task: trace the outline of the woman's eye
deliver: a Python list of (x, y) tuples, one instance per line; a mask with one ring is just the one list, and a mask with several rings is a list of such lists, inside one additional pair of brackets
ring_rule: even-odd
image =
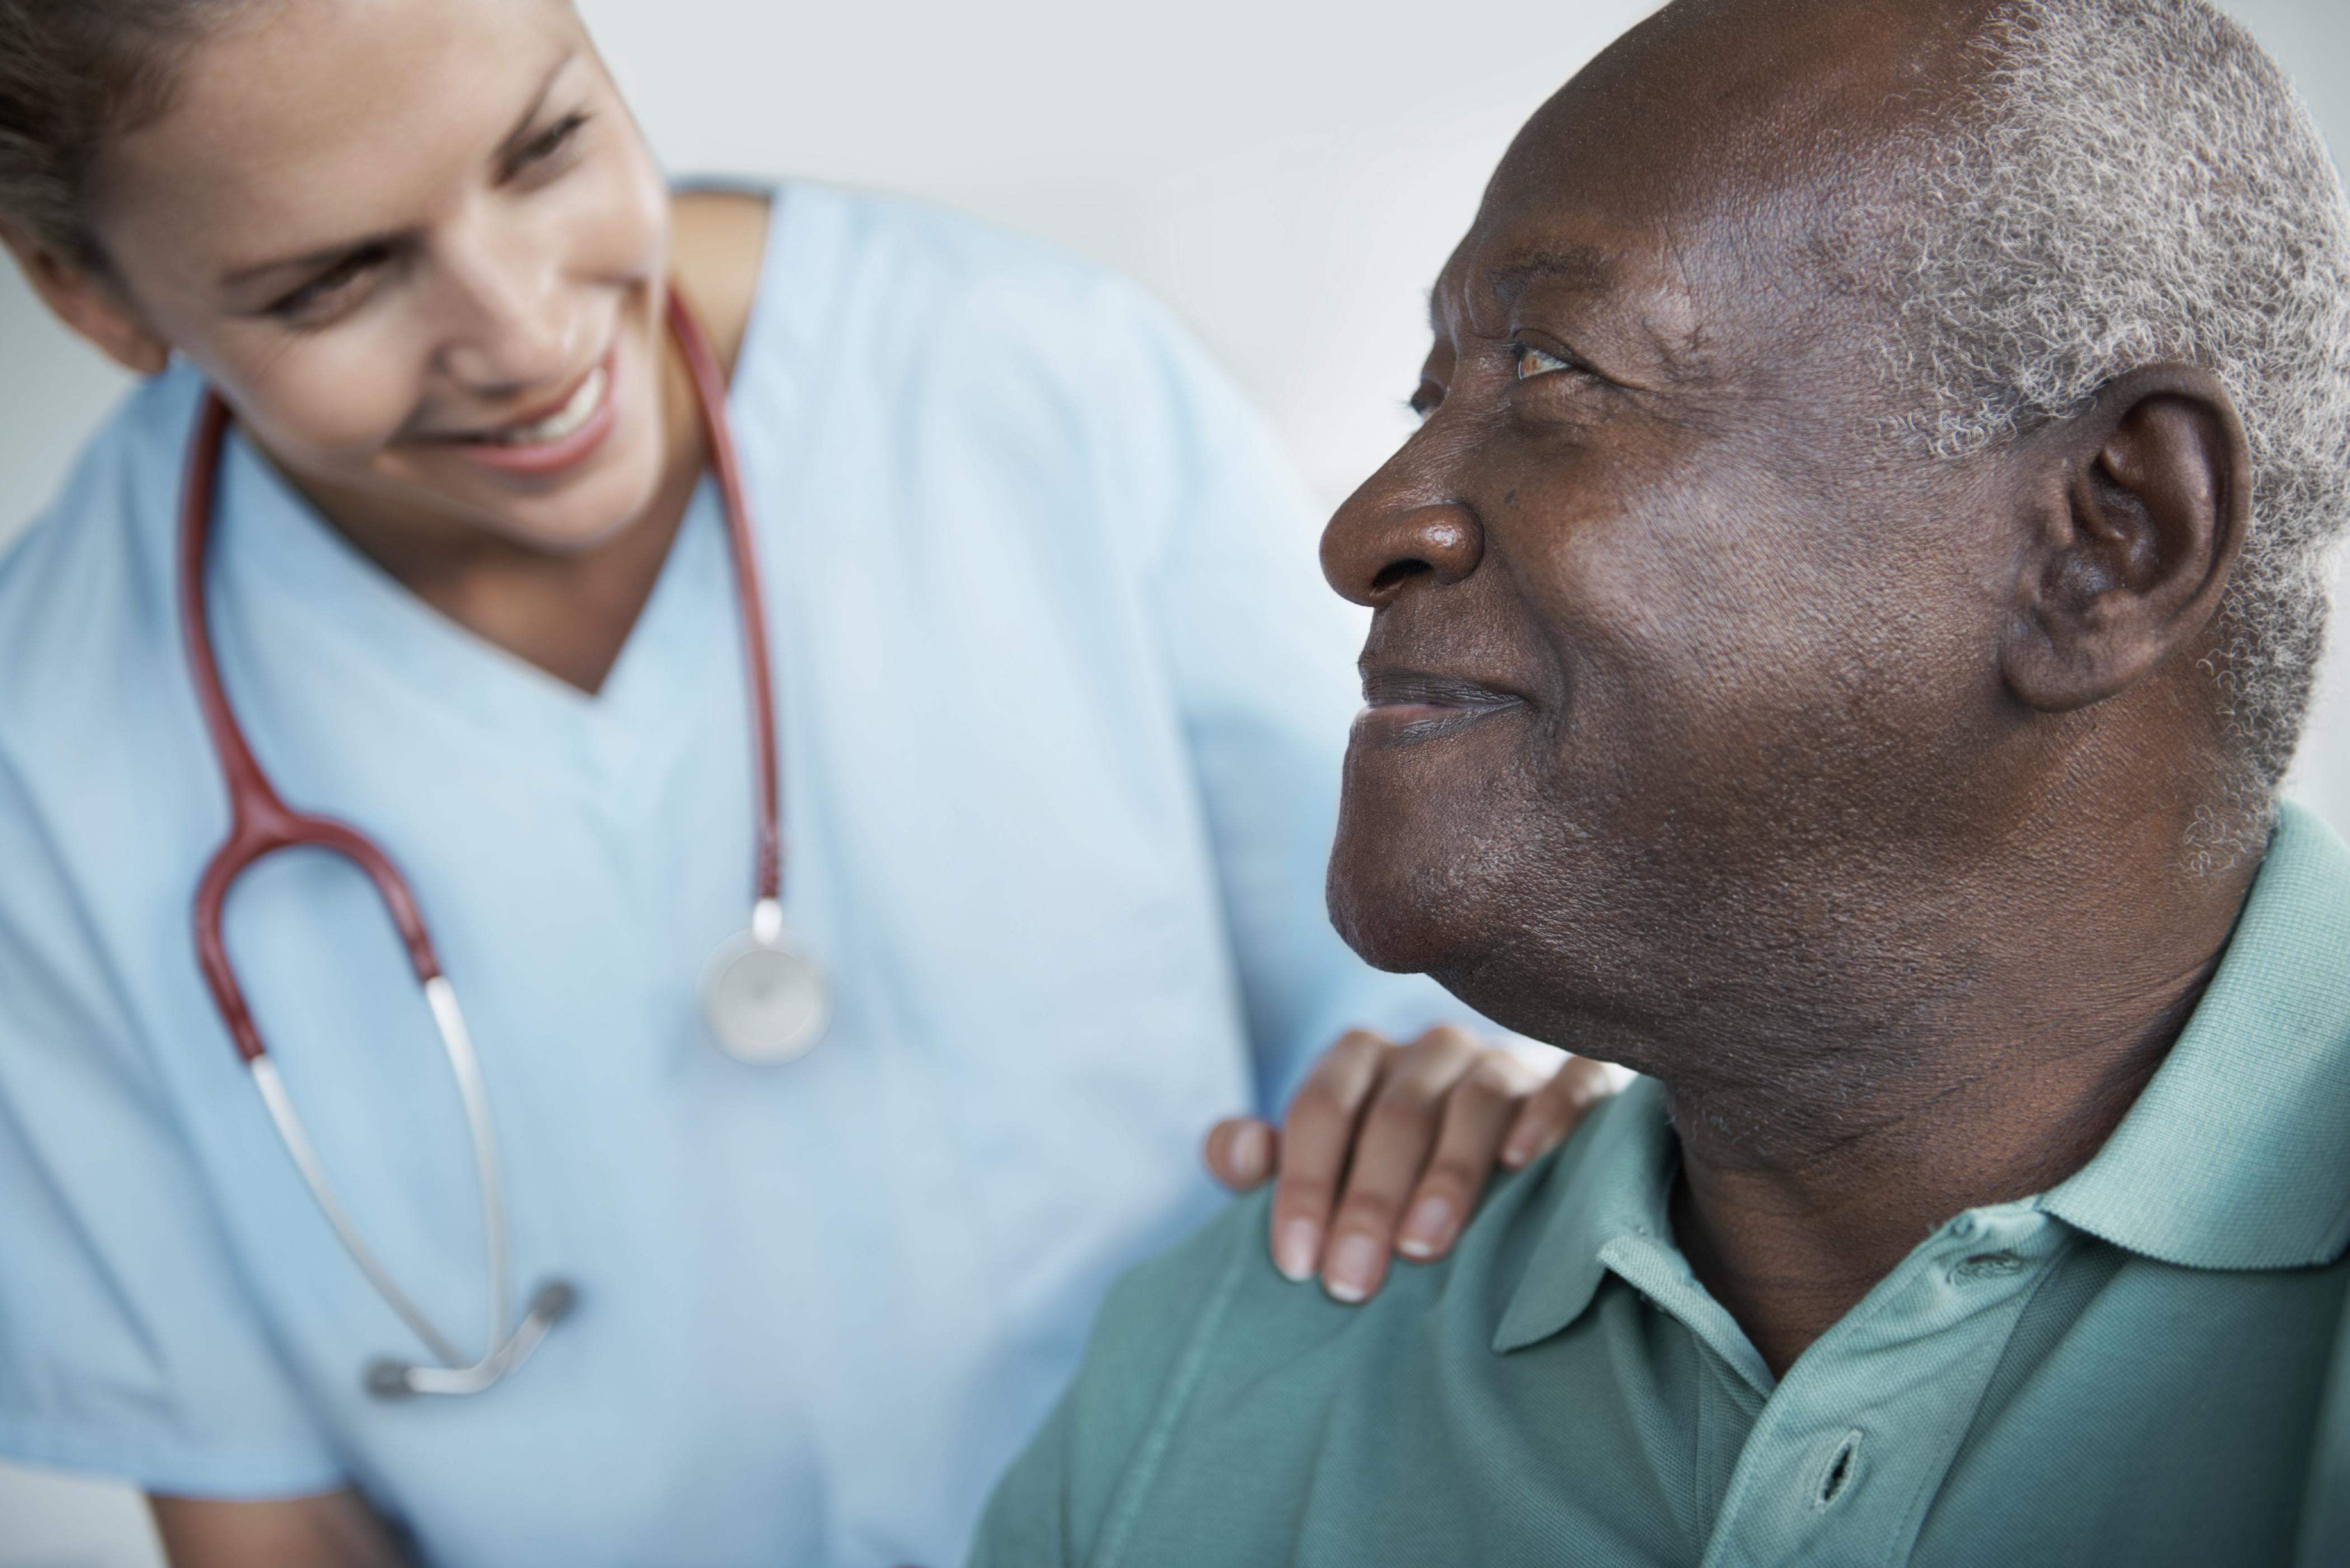
[(370, 252), (352, 256), (278, 300), (270, 308), (271, 314), (296, 324), (313, 324), (330, 317), (361, 293), (359, 286), (369, 277), (384, 257)]
[(1576, 369), (1571, 361), (1531, 344), (1521, 343), (1513, 346), (1516, 379), (1524, 381), (1540, 376)]
[(534, 164), (545, 161), (561, 151), (587, 123), (588, 116), (580, 112), (567, 117), (521, 148), (515, 157), (513, 169), (516, 173)]

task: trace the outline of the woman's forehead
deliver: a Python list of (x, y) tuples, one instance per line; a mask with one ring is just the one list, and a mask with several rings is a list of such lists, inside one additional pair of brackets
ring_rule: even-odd
[(100, 224), (202, 245), (225, 271), (419, 221), (458, 179), (474, 174), (566, 73), (594, 67), (592, 49), (572, 7), (559, 0), (294, 0), (246, 12), (199, 43), (180, 64), (164, 112), (109, 148), (99, 186)]

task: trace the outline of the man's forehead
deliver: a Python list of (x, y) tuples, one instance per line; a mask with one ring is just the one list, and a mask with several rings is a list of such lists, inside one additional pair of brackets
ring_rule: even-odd
[(1966, 44), (1991, 5), (1984, 0), (1681, 0), (1618, 40), (1544, 105), (1515, 138), (1489, 186), (1475, 223), (1440, 277), (1433, 311), (1502, 304), (1530, 285), (1694, 305), (1718, 289), (1735, 298), (1762, 277), (1780, 289), (1814, 269), (1814, 238), (1842, 222), (1853, 197), (1895, 158), (1910, 155), (1907, 130), (1957, 92), (1977, 66)]

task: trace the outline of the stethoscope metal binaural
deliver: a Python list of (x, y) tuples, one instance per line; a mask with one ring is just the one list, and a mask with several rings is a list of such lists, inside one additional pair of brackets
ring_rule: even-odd
[[(188, 669), (230, 799), (231, 828), (199, 880), (194, 914), (195, 950), (211, 993), (274, 1124), (304, 1181), (344, 1248), (376, 1292), (421, 1341), (439, 1366), (381, 1358), (367, 1368), (366, 1388), (378, 1397), (478, 1394), (520, 1367), (576, 1303), (574, 1288), (561, 1279), (543, 1282), (512, 1331), (507, 1211), (485, 1085), (464, 1017), (436, 955), (416, 897), (386, 855), (365, 835), (339, 822), (287, 807), (255, 758), (224, 692), (208, 625), (204, 577), (220, 464), (231, 418), (217, 393), (207, 395), (194, 434), (182, 493), (178, 585)], [(222, 918), (230, 888), (260, 860), (283, 849), (324, 848), (354, 862), (372, 881), (403, 942), (460, 1094), (474, 1158), (487, 1251), (490, 1288), (488, 1349), (469, 1359), (400, 1286), (366, 1242), (335, 1189), (265, 1045), (227, 953)], [(697, 321), (673, 287), (666, 308), (671, 330), (690, 375), (726, 516), (741, 619), (754, 742), (758, 811), (754, 905), (749, 929), (720, 948), (702, 977), (703, 1007), (714, 1036), (733, 1056), (756, 1064), (790, 1061), (814, 1046), (829, 1021), (828, 990), (819, 964), (787, 938), (781, 899), (783, 861), (778, 751), (756, 547), (726, 417), (724, 379)]]

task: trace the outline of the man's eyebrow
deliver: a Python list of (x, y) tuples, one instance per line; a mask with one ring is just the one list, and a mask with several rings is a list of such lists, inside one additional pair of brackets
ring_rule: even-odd
[[(334, 243), (295, 256), (274, 258), (235, 267), (222, 275), (221, 288), (235, 293), (272, 273), (315, 271), (360, 252), (389, 246), (403, 237), (400, 233), (387, 232), (361, 235)], [(543, 111), (557, 80), (578, 57), (577, 49), (566, 53), (545, 76), (533, 99), (500, 141), (493, 156), (493, 163), (501, 167), (513, 160)]]
[(1577, 288), (1594, 290), (1608, 287), (1617, 280), (1617, 268), (1606, 254), (1596, 248), (1571, 246), (1527, 252), (1492, 270), (1489, 275), (1494, 291), (1504, 300), (1513, 300), (1536, 282), (1555, 282)]
[(1614, 286), (1618, 276), (1617, 268), (1607, 254), (1595, 247), (1571, 245), (1521, 251), (1501, 265), (1482, 270), (1482, 276), (1464, 282), (1459, 274), (1449, 271), (1429, 293), (1428, 306), (1430, 329), (1440, 337), (1444, 330), (1444, 311), (1449, 291), (1455, 296), (1467, 287), (1482, 288), (1506, 306), (1513, 304), (1530, 287), (1540, 282), (1556, 282), (1581, 292), (1597, 292)]

